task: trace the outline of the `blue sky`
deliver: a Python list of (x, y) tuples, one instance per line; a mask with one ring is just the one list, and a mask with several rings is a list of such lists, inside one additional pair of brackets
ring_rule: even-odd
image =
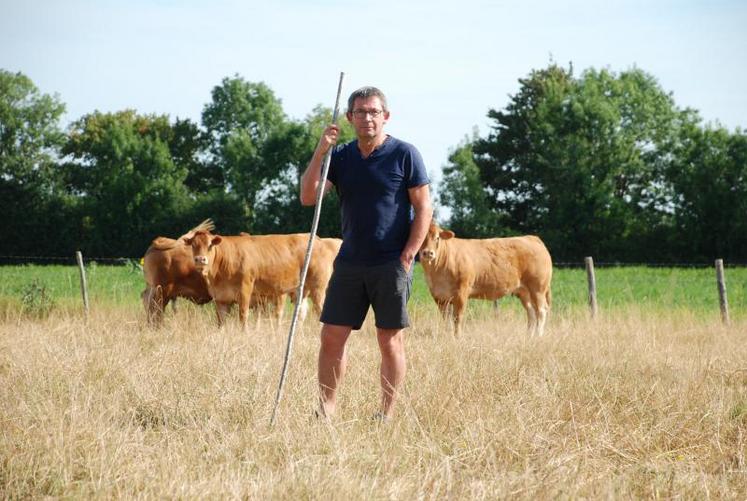
[(199, 121), (202, 108), (210, 99), (210, 90), (225, 77), (238, 74), (250, 81), (263, 81), (273, 89), (289, 117), (301, 119), (318, 104), (333, 106), (340, 71), (346, 72), (343, 95), (363, 85), (377, 85), (387, 94), (392, 114), (387, 131), (418, 146), (436, 181), (451, 149), (476, 128), (482, 135), (488, 131), (487, 109), (504, 107), (518, 88), (518, 79), (553, 60), (565, 66), (571, 61), (577, 72), (590, 67), (622, 71), (635, 66), (655, 76), (664, 90), (671, 92), (678, 106), (698, 109), (705, 121), (717, 121), (731, 129), (747, 127), (747, 1), (543, 1), (380, 1), (367, 3), (337, 0), (210, 1), (0, 0), (0, 68), (27, 74), (44, 93), (56, 94), (68, 106), (64, 124), (94, 110), (109, 111), (133, 108), (142, 113), (161, 113)]

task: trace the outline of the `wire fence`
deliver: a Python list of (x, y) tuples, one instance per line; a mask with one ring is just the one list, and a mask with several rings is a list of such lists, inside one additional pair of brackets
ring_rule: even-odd
[[(723, 263), (725, 280), (718, 284), (716, 263), (649, 263), (599, 262), (592, 263), (598, 272), (594, 282), (590, 281), (585, 261), (556, 262), (552, 285), (554, 309), (573, 308), (587, 304), (594, 316), (597, 308), (601, 310), (633, 304), (663, 307), (684, 307), (701, 311), (718, 311), (720, 302), (723, 316), (728, 320), (728, 305), (742, 318), (747, 310), (747, 263)], [(127, 257), (82, 257), (80, 266), (74, 256), (34, 256), (10, 255), (0, 257), (0, 297), (19, 296), (32, 283), (44, 286), (53, 297), (62, 300), (73, 297), (80, 288), (78, 276), (79, 266), (81, 278), (87, 274), (93, 300), (126, 303), (139, 299), (143, 284), (141, 258)], [(421, 276), (419, 287), (414, 288), (412, 300), (415, 304), (428, 305), (433, 302)], [(111, 272), (104, 272), (104, 268), (110, 268)], [(416, 275), (422, 272), (416, 268)]]
[[(47, 265), (53, 264), (68, 265), (77, 265), (75, 253), (69, 256), (28, 256), (14, 255), (0, 256), (0, 265), (20, 265), (24, 264)], [(133, 262), (139, 262), (141, 258), (127, 257), (86, 257), (84, 254), (83, 258), (85, 263), (92, 262), (96, 262), (100, 264), (117, 265), (127, 265)]]
[[(623, 268), (634, 267), (657, 268), (692, 268), (696, 269), (713, 268), (715, 262), (633, 262), (611, 261), (595, 261), (593, 265), (597, 268)], [(69, 256), (32, 256), (12, 255), (0, 256), (0, 265), (20, 265), (24, 264), (47, 265), (51, 264), (76, 265), (76, 258), (74, 254)], [(84, 263), (94, 262), (106, 265), (130, 265), (134, 263), (139, 263), (142, 257), (87, 257), (83, 255)], [(564, 269), (585, 268), (585, 262), (583, 258), (578, 261), (565, 261), (553, 262), (553, 267)], [(747, 267), (747, 262), (738, 261), (734, 262), (723, 261), (724, 268), (740, 268)]]

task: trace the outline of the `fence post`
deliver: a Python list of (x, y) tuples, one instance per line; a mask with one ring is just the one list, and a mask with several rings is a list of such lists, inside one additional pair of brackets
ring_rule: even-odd
[(81, 251), (76, 251), (76, 259), (78, 264), (80, 276), (81, 286), (81, 291), (83, 299), (85, 316), (86, 320), (88, 318), (89, 310), (89, 305), (87, 288), (85, 272), (82, 255)]
[(728, 307), (727, 293), (722, 259), (716, 259), (715, 264), (720, 307), (722, 322), (728, 326), (730, 322)]
[(595, 279), (593, 258), (589, 256), (585, 258), (585, 264), (587, 276), (588, 288), (588, 300), (592, 318), (595, 318), (597, 314), (596, 282)]

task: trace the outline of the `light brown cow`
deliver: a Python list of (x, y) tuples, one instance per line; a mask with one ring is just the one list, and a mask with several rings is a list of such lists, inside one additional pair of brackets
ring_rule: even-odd
[[(180, 297), (200, 305), (213, 301), (202, 274), (195, 268), (191, 249), (184, 240), (192, 237), (196, 231), (214, 229), (211, 219), (207, 219), (177, 239), (159, 236), (153, 240), (143, 259), (143, 270), (146, 286), (141, 295), (149, 324), (161, 325), (166, 306)], [(278, 323), (283, 315), (287, 295), (267, 296), (254, 295), (249, 306), (268, 316), (273, 311)], [(304, 307), (301, 311), (301, 319), (305, 318), (306, 310)]]
[(520, 299), (527, 313), (529, 334), (542, 335), (551, 303), (552, 259), (541, 239), (533, 235), (516, 237), (483, 239), (456, 239), (452, 231), (442, 229), (432, 223), (419, 253), (428, 287), (441, 312), (446, 316), (450, 305), (453, 310), (455, 335), (460, 335), (462, 316), (469, 298), (475, 298), (496, 300), (506, 295), (515, 295)]
[[(224, 323), (227, 310), (234, 303), (238, 303), (240, 322), (247, 329), (247, 313), (253, 294), (272, 297), (295, 292), (298, 286), (308, 240), (308, 234), (219, 236), (205, 231), (199, 231), (191, 238), (186, 240), (192, 251), (195, 266), (206, 280), (209, 292), (215, 302), (219, 325)], [(304, 297), (309, 297), (317, 313), (321, 310), (327, 285), (332, 269), (330, 257), (332, 244), (318, 243), (314, 246), (319, 252), (313, 252), (305, 284)]]
[(143, 270), (146, 287), (141, 296), (149, 323), (156, 325), (161, 323), (165, 307), (178, 297), (182, 297), (198, 304), (204, 304), (212, 300), (207, 289), (207, 285), (201, 275), (194, 266), (190, 247), (186, 245), (185, 239), (193, 237), (196, 231), (212, 230), (214, 226), (211, 219), (207, 219), (177, 239), (158, 237), (154, 239), (144, 255), (143, 262)]

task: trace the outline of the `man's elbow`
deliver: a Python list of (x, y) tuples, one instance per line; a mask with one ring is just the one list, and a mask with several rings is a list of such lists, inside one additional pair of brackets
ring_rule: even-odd
[(429, 220), (432, 218), (434, 210), (431, 201), (426, 201), (419, 205), (420, 206), (415, 207), (415, 211), (416, 215), (420, 215), (425, 219)]
[(307, 193), (301, 192), (300, 195), (300, 201), (302, 206), (310, 206), (315, 205), (315, 196), (311, 196)]

